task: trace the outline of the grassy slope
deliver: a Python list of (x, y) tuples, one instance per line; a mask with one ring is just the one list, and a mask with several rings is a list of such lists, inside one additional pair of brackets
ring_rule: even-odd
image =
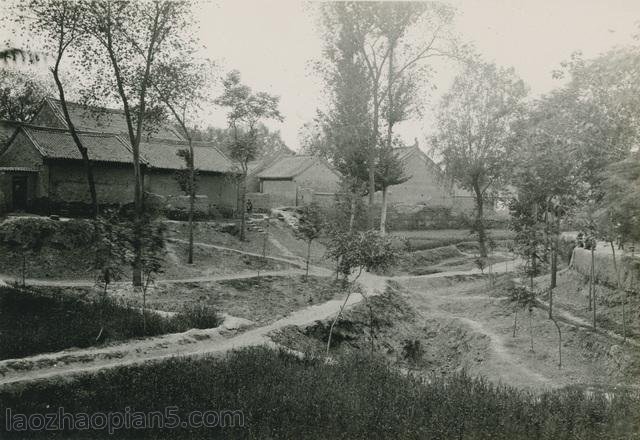
[[(572, 270), (559, 272), (557, 280), (557, 287), (554, 291), (554, 304), (589, 322), (593, 320), (593, 313), (588, 307), (588, 301), (589, 283), (587, 278)], [(622, 304), (624, 296), (613, 289), (596, 283), (596, 295), (597, 299), (596, 310), (597, 326), (611, 330), (622, 335)], [(626, 313), (627, 335), (636, 338), (640, 337), (640, 314), (638, 314), (638, 295), (628, 293), (626, 298), (627, 302)], [(536, 278), (537, 285), (540, 289), (548, 287), (550, 280), (548, 275)], [(548, 294), (542, 298), (548, 301)]]
[(221, 321), (213, 308), (207, 309), (207, 320), (194, 320), (193, 310), (189, 311), (182, 308), (182, 313), (170, 318), (161, 317), (155, 314), (147, 314), (145, 332), (141, 312), (114, 300), (84, 300), (78, 297), (58, 294), (49, 295), (10, 288), (0, 288), (0, 359), (12, 358), (76, 347), (86, 347), (138, 337), (180, 332), (196, 327), (202, 328), (218, 326)]
[[(244, 414), (243, 427), (175, 429), (116, 430), (117, 438), (183, 438), (378, 439), (540, 439), (608, 439), (629, 438), (639, 430), (639, 401), (617, 392), (610, 402), (599, 394), (588, 395), (574, 389), (536, 395), (470, 378), (463, 374), (444, 379), (436, 377), (429, 383), (397, 372), (382, 361), (357, 355), (338, 358), (333, 365), (314, 359), (300, 360), (293, 355), (258, 347), (231, 353), (223, 359), (173, 359), (157, 364), (120, 368), (82, 376), (75, 380), (11, 386), (0, 391), (0, 403), (15, 413), (47, 413), (62, 406), (67, 413), (123, 411), (126, 406), (133, 411), (163, 410), (168, 406), (175, 406), (182, 417), (191, 410), (239, 410)], [(48, 432), (49, 438), (87, 438), (87, 432)], [(114, 438), (105, 431), (91, 431), (91, 438)], [(24, 433), (3, 433), (3, 438), (25, 438)], [(4, 430), (6, 425), (4, 410), (0, 415), (0, 430)]]
[[(290, 276), (265, 276), (243, 279), (214, 282), (159, 285), (150, 291), (147, 299), (149, 307), (169, 311), (179, 310), (185, 303), (211, 306), (222, 312), (254, 321), (262, 324), (274, 321), (296, 310), (315, 304), (324, 302), (341, 294), (339, 286), (334, 284), (333, 279), (310, 276), (307, 283), (300, 274)], [(141, 301), (137, 296), (133, 301)]]

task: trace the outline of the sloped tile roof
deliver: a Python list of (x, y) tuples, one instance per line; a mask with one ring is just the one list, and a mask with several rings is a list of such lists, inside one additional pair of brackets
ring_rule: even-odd
[[(77, 148), (70, 133), (65, 130), (45, 127), (23, 126), (22, 128), (37, 149), (45, 158), (58, 159), (81, 160), (82, 157)], [(132, 163), (132, 154), (129, 147), (118, 135), (111, 133), (97, 133), (81, 131), (78, 134), (83, 146), (87, 148), (89, 158), (93, 161), (119, 163)]]
[[(166, 141), (152, 140), (148, 142), (140, 142), (140, 148), (141, 154), (149, 166), (153, 168), (160, 169), (178, 170), (185, 167), (185, 160), (177, 154), (179, 150), (188, 149), (188, 142), (172, 142)], [(195, 167), (202, 172), (209, 172), (226, 173), (233, 172), (234, 168), (234, 164), (217, 148), (211, 143), (199, 143), (194, 143)]]
[[(98, 107), (85, 106), (74, 102), (67, 102), (67, 107), (69, 111), (71, 119), (77, 129), (83, 130), (116, 133), (123, 134), (128, 136), (128, 129), (123, 110)], [(163, 123), (153, 127), (150, 134), (151, 138), (179, 140), (183, 140), (183, 138), (169, 123)], [(47, 101), (52, 107), (57, 116), (66, 128), (66, 124), (60, 102), (61, 101), (48, 98)]]
[(298, 155), (296, 156), (288, 156), (280, 158), (265, 169), (257, 174), (257, 177), (263, 179), (290, 179), (295, 177), (313, 165), (318, 159), (318, 157), (306, 155)]
[[(0, 120), (0, 143), (3, 143), (9, 140), (17, 130), (21, 124), (21, 122), (8, 120)], [(2, 148), (0, 145), (0, 151)]]

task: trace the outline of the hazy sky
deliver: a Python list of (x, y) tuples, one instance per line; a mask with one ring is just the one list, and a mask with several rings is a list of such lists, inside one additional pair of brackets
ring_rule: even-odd
[[(613, 46), (633, 43), (632, 35), (639, 32), (640, 0), (446, 0), (458, 9), (455, 29), (462, 39), (473, 43), (486, 58), (504, 66), (513, 66), (535, 94), (543, 93), (558, 84), (549, 73), (578, 49), (588, 56), (593, 56)], [(319, 58), (321, 47), (312, 6), (296, 1), (225, 0), (199, 4), (199, 17), (201, 21), (201, 37), (210, 58), (220, 61), (224, 70), (239, 69), (246, 83), (258, 90), (268, 91), (281, 97), (281, 110), (286, 120), (281, 124), (269, 124), (274, 128), (279, 128), (287, 144), (294, 149), (298, 148), (298, 133), (301, 126), (312, 118), (323, 97), (323, 88), (309, 64)], [(428, 101), (427, 113), (422, 120), (405, 123), (398, 128), (408, 142), (431, 130), (429, 109), (435, 107), (439, 95), (445, 89), (455, 72), (454, 67), (440, 61), (438, 74), (434, 81), (440, 90)], [(223, 112), (214, 110), (211, 121), (215, 125), (225, 125)]]

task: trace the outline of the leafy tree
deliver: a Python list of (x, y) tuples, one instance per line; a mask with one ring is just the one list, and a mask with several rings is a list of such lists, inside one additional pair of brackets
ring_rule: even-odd
[(81, 156), (86, 173), (92, 208), (92, 214), (95, 218), (98, 214), (99, 208), (94, 176), (87, 148), (83, 144), (76, 130), (68, 110), (65, 88), (60, 77), (61, 64), (78, 42), (87, 36), (81, 19), (86, 12), (85, 3), (68, 0), (30, 0), (17, 7), (21, 13), (15, 15), (17, 21), (21, 24), (30, 28), (32, 32), (43, 37), (45, 49), (55, 54), (54, 59), (54, 65), (50, 68), (57, 90), (61, 108), (69, 132)]
[[(275, 155), (280, 153), (290, 155), (296, 154), (286, 144), (282, 138), (280, 130), (275, 130), (269, 129), (264, 123), (258, 123), (257, 128), (258, 133), (257, 140), (258, 145), (257, 152), (257, 159)], [(233, 136), (232, 130), (227, 127), (221, 128), (209, 126), (203, 129), (191, 128), (193, 140), (214, 142), (225, 154), (229, 155), (230, 151), (226, 148), (231, 144), (227, 141)]]
[(522, 80), (517, 77), (513, 69), (505, 69), (476, 59), (468, 62), (460, 75), (456, 77), (451, 88), (443, 97), (437, 119), (438, 134), (434, 137), (434, 147), (442, 154), (447, 173), (458, 181), (461, 187), (473, 192), (476, 206), (474, 229), (478, 236), (481, 257), (487, 257), (484, 205), (489, 191), (498, 187), (506, 180), (511, 149), (515, 139), (515, 124), (520, 117), (523, 100), (526, 95), (526, 88)]
[(390, 239), (373, 230), (362, 232), (346, 233), (331, 237), (327, 250), (328, 257), (339, 261), (339, 270), (345, 277), (345, 281), (355, 271), (355, 275), (352, 279), (347, 295), (336, 317), (331, 324), (329, 331), (326, 354), (329, 355), (333, 330), (343, 311), (358, 279), (364, 270), (371, 271), (385, 271), (394, 264), (398, 256), (398, 252), (393, 246)]
[(231, 71), (223, 80), (223, 94), (215, 100), (216, 104), (228, 108), (227, 119), (233, 135), (228, 145), (230, 156), (239, 166), (242, 178), (240, 186), (241, 226), (240, 239), (245, 241), (246, 181), (249, 162), (256, 159), (259, 149), (258, 140), (259, 136), (258, 125), (264, 119), (274, 119), (279, 121), (283, 119), (278, 109), (279, 98), (263, 92), (254, 93), (249, 87), (241, 83), (239, 71)]
[(163, 115), (157, 102), (153, 102), (153, 88), (156, 69), (164, 60), (171, 59), (176, 53), (189, 52), (188, 47), (192, 40), (189, 36), (193, 19), (189, 3), (182, 1), (159, 0), (151, 2), (116, 2), (101, 0), (90, 3), (82, 22), (91, 38), (87, 39), (82, 55), (82, 61), (85, 68), (94, 73), (95, 80), (89, 94), (106, 99), (117, 99), (122, 103), (133, 160), (134, 178), (134, 202), (135, 214), (133, 248), (134, 252), (133, 267), (133, 285), (142, 287), (142, 232), (144, 211), (143, 186), (140, 162), (140, 144), (145, 124), (154, 116)]
[(564, 134), (580, 147), (576, 149), (577, 160), (581, 165), (582, 177), (592, 191), (598, 192), (605, 177), (602, 172), (608, 165), (625, 159), (629, 154), (630, 149), (638, 143), (640, 130), (640, 71), (637, 66), (640, 62), (640, 46), (615, 48), (595, 58), (587, 60), (579, 53), (574, 53), (570, 60), (562, 63), (562, 68), (553, 73), (558, 77), (568, 76), (570, 81), (564, 89), (571, 108), (572, 123)]
[(142, 256), (141, 254), (142, 278), (143, 282), (141, 287), (143, 298), (142, 306), (143, 322), (143, 332), (146, 333), (146, 297), (149, 286), (155, 282), (157, 275), (163, 272), (163, 266), (165, 254), (165, 225), (154, 216), (154, 213), (146, 213), (142, 223), (141, 234), (141, 244)]
[(380, 147), (376, 168), (376, 179), (377, 185), (381, 191), (382, 195), (382, 205), (380, 221), (380, 231), (383, 236), (386, 232), (387, 200), (387, 191), (389, 186), (396, 185), (406, 182), (411, 177), (406, 175), (402, 161), (398, 157), (395, 151), (389, 146)]
[(371, 93), (368, 84), (365, 63), (357, 56), (357, 52), (346, 33), (342, 32), (335, 40), (331, 37), (324, 52), (327, 63), (317, 65), (326, 82), (331, 104), (327, 112), (319, 112), (313, 122), (305, 125), (302, 140), (304, 152), (322, 157), (328, 161), (342, 175), (341, 188), (344, 193), (348, 194), (350, 215), (349, 228), (353, 229), (358, 201), (363, 196), (367, 194), (368, 166), (368, 150), (371, 137), (371, 118), (369, 105)]
[(154, 91), (158, 94), (157, 99), (167, 107), (178, 125), (183, 136), (188, 140), (188, 150), (179, 150), (177, 154), (184, 158), (186, 167), (186, 173), (179, 171), (177, 175), (181, 188), (189, 198), (188, 231), (188, 264), (193, 264), (194, 214), (197, 185), (196, 180), (197, 171), (196, 169), (192, 130), (187, 126), (188, 122), (208, 99), (207, 86), (210, 82), (209, 73), (211, 67), (209, 62), (198, 63), (193, 61), (191, 54), (183, 54), (179, 57), (174, 58), (163, 64), (159, 65), (153, 78)]
[(369, 100), (368, 107), (370, 118), (368, 138), (365, 146), (370, 214), (370, 227), (374, 227), (372, 212), (376, 187), (375, 177), (377, 150), (382, 144), (380, 130), (384, 100), (388, 99), (387, 105), (388, 139), (390, 139), (394, 124), (407, 115), (414, 97), (420, 95), (415, 92), (418, 78), (425, 78), (427, 71), (420, 69), (425, 60), (434, 56), (440, 56), (450, 51), (449, 40), (446, 32), (453, 14), (449, 7), (437, 3), (383, 2), (337, 2), (324, 4), (322, 19), (326, 49), (330, 61), (337, 48), (344, 51), (347, 47), (363, 68), (366, 79), (356, 90), (365, 92)]
[(32, 64), (41, 60), (47, 56), (37, 52), (15, 47), (9, 47), (4, 49), (0, 50), (0, 60), (6, 62), (11, 61), (15, 62), (28, 63)]
[(44, 98), (52, 93), (53, 89), (50, 84), (35, 75), (17, 70), (2, 68), (0, 70), (0, 119), (4, 119), (22, 122), (29, 122), (36, 114)]
[(324, 225), (324, 219), (320, 208), (317, 204), (313, 203), (303, 207), (299, 217), (299, 222), (296, 231), (300, 238), (301, 238), (307, 242), (306, 270), (305, 281), (308, 277), (311, 247), (313, 241), (319, 238)]
[(511, 182), (520, 192), (525, 192), (535, 199), (544, 221), (546, 241), (545, 247), (550, 254), (551, 266), (551, 274), (549, 304), (549, 318), (553, 316), (553, 290), (556, 286), (557, 262), (559, 249), (560, 223), (579, 203), (583, 187), (580, 175), (581, 171), (576, 155), (578, 146), (576, 140), (566, 134), (571, 130), (572, 118), (571, 104), (565, 91), (561, 89), (541, 98), (530, 105), (521, 123), (514, 161)]
[(124, 274), (123, 267), (130, 262), (129, 235), (128, 230), (125, 223), (121, 221), (117, 213), (112, 211), (105, 211), (98, 216), (94, 224), (95, 229), (94, 266), (97, 272), (97, 283), (103, 284), (103, 297), (107, 296), (108, 286), (113, 282), (121, 280)]
[(30, 219), (23, 222), (16, 222), (16, 226), (11, 234), (4, 240), (9, 249), (21, 255), (22, 262), (21, 279), (23, 288), (26, 285), (27, 257), (37, 255), (41, 250), (45, 243), (46, 238), (48, 237), (51, 231), (46, 225), (36, 219)]
[(603, 205), (610, 217), (610, 226), (613, 230), (611, 235), (619, 236), (623, 246), (625, 241), (640, 242), (640, 158), (637, 153), (630, 156), (626, 159), (612, 164), (606, 168), (603, 184), (604, 198)]
[[(128, 225), (120, 219), (117, 212), (108, 210), (100, 214), (94, 221), (94, 268), (97, 272), (96, 283), (104, 285), (100, 299), (103, 306), (107, 303), (108, 288), (111, 283), (121, 280), (124, 276), (124, 272), (123, 268), (126, 264), (130, 264), (131, 255), (130, 250), (130, 237)], [(99, 320), (100, 330), (96, 338), (96, 342), (102, 336), (104, 325), (101, 306)]]

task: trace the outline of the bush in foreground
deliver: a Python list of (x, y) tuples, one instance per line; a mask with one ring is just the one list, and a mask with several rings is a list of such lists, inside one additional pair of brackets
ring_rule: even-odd
[(16, 358), (75, 347), (82, 348), (105, 343), (139, 337), (181, 332), (194, 328), (208, 328), (218, 326), (222, 320), (215, 309), (208, 307), (188, 307), (173, 317), (164, 317), (152, 312), (146, 313), (146, 332), (144, 331), (141, 311), (111, 298), (87, 300), (63, 294), (45, 295), (24, 290), (9, 288), (0, 288), (0, 359)]
[[(244, 415), (244, 426), (208, 428), (175, 429), (119, 430), (111, 437), (106, 431), (46, 433), (52, 438), (199, 438), (360, 439), (585, 439), (611, 439), (636, 438), (640, 423), (638, 397), (616, 392), (608, 399), (602, 394), (590, 394), (577, 390), (560, 390), (539, 395), (493, 384), (461, 374), (447, 379), (435, 378), (428, 382), (417, 378), (404, 376), (381, 360), (358, 356), (342, 357), (332, 364), (310, 358), (300, 359), (290, 354), (257, 347), (234, 352), (221, 359), (172, 359), (161, 363), (110, 370), (68, 381), (15, 385), (0, 391), (0, 408), (11, 408), (12, 413), (46, 413), (61, 407), (68, 412), (124, 411), (127, 406), (133, 411), (163, 410), (174, 405), (182, 416), (192, 410), (241, 410)], [(0, 414), (0, 430), (6, 427), (6, 412)], [(22, 432), (4, 434), (23, 438), (29, 436)]]

